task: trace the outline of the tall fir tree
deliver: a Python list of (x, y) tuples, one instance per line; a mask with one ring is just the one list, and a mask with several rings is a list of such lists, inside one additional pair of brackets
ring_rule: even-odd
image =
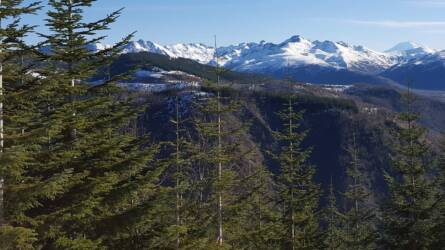
[[(138, 138), (127, 131), (130, 123), (137, 118), (138, 109), (126, 93), (119, 88), (116, 83), (117, 78), (105, 79), (101, 84), (91, 85), (88, 81), (116, 56), (121, 48), (132, 36), (127, 37), (114, 46), (98, 51), (89, 50), (89, 45), (102, 41), (106, 37), (97, 34), (105, 31), (116, 21), (121, 12), (117, 11), (100, 20), (85, 23), (83, 15), (84, 10), (92, 6), (94, 0), (50, 0), (46, 21), (50, 32), (41, 36), (46, 39), (45, 47), (50, 51), (43, 55), (45, 68), (40, 71), (42, 77), (39, 84), (34, 90), (38, 95), (36, 106), (40, 113), (36, 122), (43, 126), (40, 130), (40, 149), (33, 156), (35, 168), (29, 174), (37, 177), (43, 184), (42, 191), (46, 196), (37, 198), (34, 205), (25, 214), (36, 230), (39, 238), (37, 246), (46, 249), (119, 249), (122, 241), (132, 239), (127, 229), (136, 224), (135, 218), (141, 218), (146, 211), (150, 197), (150, 190), (156, 190), (155, 181), (160, 173), (155, 164), (149, 165), (156, 151), (156, 147), (147, 147), (146, 137)], [(130, 199), (138, 197), (137, 203)], [(134, 214), (134, 218), (129, 219), (129, 214)]]
[[(236, 173), (237, 161), (240, 162), (239, 142), (235, 139), (239, 134), (239, 128), (232, 127), (227, 120), (230, 115), (236, 109), (237, 104), (226, 97), (222, 97), (222, 92), (219, 86), (214, 86), (215, 94), (203, 103), (201, 103), (201, 107), (204, 117), (198, 121), (197, 126), (198, 132), (201, 138), (201, 152), (196, 156), (202, 167), (201, 177), (200, 206), (204, 210), (203, 214), (206, 214), (212, 218), (213, 224), (208, 224), (207, 232), (205, 237), (209, 240), (207, 247), (214, 248), (218, 247), (224, 249), (229, 248), (231, 243), (231, 235), (235, 227), (233, 224), (236, 214), (237, 206), (237, 194), (235, 189), (239, 182)], [(216, 234), (216, 240), (212, 240), (212, 232)], [(207, 218), (199, 216), (203, 219)]]
[[(223, 176), (223, 163), (224, 159), (222, 158), (223, 154), (222, 149), (222, 125), (221, 100), (220, 81), (220, 73), (219, 66), (218, 49), (215, 35), (215, 54), (217, 82), (217, 88), (218, 88), (216, 92), (217, 96), (216, 103), (217, 127), (217, 150), (216, 154), (218, 159), (217, 158), (218, 170), (218, 181), (216, 187), (218, 195), (218, 233), (217, 242), (219, 246), (223, 246), (224, 241), (224, 237), (223, 233), (224, 229), (223, 220), (223, 202), (222, 198), (223, 194), (222, 180)], [(228, 164), (228, 161), (224, 162)]]
[(331, 181), (329, 187), (329, 191), (327, 200), (327, 204), (324, 210), (324, 221), (325, 225), (324, 236), (324, 248), (332, 250), (342, 249), (343, 245), (341, 228), (342, 224), (342, 218), (343, 216), (338, 209), (337, 204), (337, 200), (331, 176)]
[(376, 244), (377, 236), (375, 226), (375, 214), (369, 202), (370, 194), (365, 183), (365, 179), (364, 170), (357, 141), (357, 137), (355, 132), (353, 132), (351, 143), (347, 150), (351, 159), (348, 169), (347, 167), (348, 185), (346, 191), (343, 195), (345, 203), (346, 209), (344, 213), (342, 227), (342, 244), (345, 249), (376, 249)]
[(184, 138), (182, 135), (182, 131), (183, 120), (181, 116), (180, 104), (180, 97), (176, 95), (175, 102), (175, 118), (171, 122), (175, 125), (175, 129), (174, 158), (174, 165), (176, 169), (174, 174), (175, 190), (175, 212), (176, 222), (175, 227), (176, 233), (176, 249), (180, 249), (181, 245), (182, 232), (181, 228), (183, 225), (184, 220), (182, 216), (183, 216), (184, 200), (184, 191), (186, 182), (185, 177), (185, 159), (183, 149), (183, 145), (185, 145)]
[(428, 171), (431, 171), (432, 164), (429, 152), (429, 147), (425, 139), (425, 130), (416, 124), (419, 115), (412, 111), (415, 97), (409, 89), (407, 94), (404, 97), (407, 104), (407, 111), (399, 114), (400, 127), (396, 129), (394, 137), (394, 152), (392, 156), (391, 173), (387, 173), (385, 177), (389, 188), (389, 196), (388, 201), (382, 206), (381, 231), (382, 236), (381, 241), (384, 248), (391, 249), (430, 249), (434, 240), (433, 232), (436, 222), (433, 215), (435, 214), (437, 189), (434, 184), (434, 177), (428, 177)]
[(434, 242), (432, 245), (431, 249), (439, 249), (443, 247), (445, 243), (445, 137), (442, 136), (439, 149), (438, 162), (438, 166), (437, 170), (438, 177), (436, 181), (436, 184), (438, 188), (437, 200), (437, 204), (438, 210), (433, 212), (435, 212), (433, 216), (436, 223), (432, 231), (434, 236)]
[(303, 117), (303, 111), (296, 111), (295, 106), (294, 97), (289, 94), (286, 107), (279, 115), (283, 122), (283, 131), (275, 133), (277, 139), (280, 143), (280, 151), (276, 158), (280, 166), (280, 173), (276, 181), (278, 185), (279, 199), (278, 203), (282, 210), (282, 221), (283, 231), (282, 240), (283, 246), (287, 249), (313, 249), (319, 247), (321, 243), (320, 238), (319, 224), (317, 211), (319, 204), (320, 191), (318, 185), (314, 183), (313, 177), (315, 173), (314, 166), (307, 163), (312, 150), (302, 149), (302, 143), (306, 136), (307, 131), (300, 131), (300, 123)]
[(193, 226), (188, 224), (191, 217), (193, 202), (193, 190), (190, 186), (194, 177), (191, 170), (191, 159), (197, 150), (194, 146), (189, 131), (192, 127), (191, 120), (187, 117), (183, 107), (185, 106), (182, 93), (179, 90), (174, 96), (168, 100), (175, 104), (172, 106), (170, 124), (169, 129), (172, 135), (170, 140), (165, 143), (165, 151), (167, 151), (168, 156), (164, 164), (168, 167), (164, 173), (165, 177), (164, 197), (157, 201), (164, 208), (159, 211), (157, 216), (164, 217), (163, 221), (164, 225), (159, 230), (162, 232), (153, 236), (147, 246), (148, 248), (165, 249), (189, 249), (193, 242), (193, 235), (191, 233)]
[[(195, 109), (200, 111), (195, 114), (194, 121), (195, 132), (199, 147), (194, 149), (192, 160), (192, 171), (195, 171), (195, 178), (191, 180), (190, 200), (186, 201), (195, 209), (188, 209), (193, 213), (189, 215), (188, 226), (190, 235), (193, 239), (189, 245), (189, 249), (241, 249), (239, 237), (242, 231), (246, 229), (242, 215), (244, 198), (240, 189), (241, 184), (244, 177), (240, 173), (245, 166), (243, 162), (247, 157), (249, 150), (241, 147), (241, 134), (246, 125), (236, 121), (235, 117), (241, 105), (232, 94), (230, 89), (223, 87), (220, 81), (220, 75), (225, 72), (217, 66), (216, 71), (216, 83), (208, 82), (204, 88), (209, 93), (206, 97), (199, 99), (195, 102)], [(219, 56), (214, 54), (217, 61)]]
[(280, 247), (280, 238), (281, 228), (278, 222), (281, 214), (276, 209), (274, 202), (275, 198), (273, 191), (273, 179), (272, 175), (265, 165), (258, 163), (254, 165), (252, 161), (251, 165), (247, 162), (248, 167), (245, 176), (240, 183), (240, 191), (241, 197), (239, 198), (240, 206), (240, 211), (238, 216), (242, 226), (236, 236), (237, 242), (239, 240), (238, 249), (276, 249)]

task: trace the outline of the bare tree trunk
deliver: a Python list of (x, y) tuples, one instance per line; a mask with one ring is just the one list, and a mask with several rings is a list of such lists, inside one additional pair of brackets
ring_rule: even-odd
[[(359, 216), (359, 204), (358, 197), (359, 193), (358, 186), (359, 182), (357, 174), (358, 174), (359, 168), (359, 152), (357, 144), (356, 134), (354, 130), (353, 135), (353, 165), (354, 169), (353, 180), (354, 185), (353, 189), (354, 201), (354, 206), (355, 216)], [(358, 221), (356, 221), (354, 227), (353, 234), (354, 242), (358, 243), (358, 239), (357, 237), (359, 233), (359, 225)]]
[[(221, 159), (222, 148), (222, 143), (221, 139), (222, 135), (221, 116), (221, 105), (220, 101), (221, 99), (221, 95), (219, 87), (220, 83), (219, 66), (217, 50), (217, 46), (216, 37), (215, 35), (215, 58), (216, 62), (217, 80), (217, 102), (218, 124), (218, 157)], [(219, 230), (217, 242), (221, 247), (223, 244), (223, 218), (222, 214), (223, 210), (222, 195), (222, 190), (219, 190), (218, 199), (218, 222)], [(222, 164), (221, 160), (220, 159), (218, 165), (218, 179), (220, 183), (222, 180)]]
[[(294, 224), (295, 219), (294, 200), (294, 183), (291, 183), (291, 233), (292, 245), (292, 249), (295, 249), (295, 222)], [(293, 134), (293, 119), (292, 115), (293, 115), (292, 101), (292, 97), (289, 97), (289, 135), (292, 136)], [(293, 163), (293, 143), (291, 139), (290, 146), (290, 152), (291, 172), (292, 177), (291, 180), (293, 181), (294, 168)]]
[[(74, 95), (72, 92), (71, 97), (71, 99), (73, 111), (72, 115), (74, 119), (75, 115), (76, 116), (74, 99)], [(72, 6), (73, 4), (73, 0), (69, 0), (69, 15), (71, 19), (73, 16)], [(70, 58), (69, 69), (71, 75), (72, 71), (72, 70), (74, 62)], [(75, 88), (75, 81), (76, 81), (74, 77), (71, 78), (71, 82), (70, 84), (73, 89)], [(74, 139), (77, 135), (77, 129), (75, 128), (73, 128), (72, 133)], [(70, 36), (69, 34), (70, 40), (74, 39), (72, 37), (73, 30), (71, 29), (73, 28), (69, 28), (70, 32)]]
[(179, 228), (181, 225), (181, 215), (180, 210), (182, 205), (181, 196), (181, 192), (180, 188), (182, 175), (182, 169), (180, 165), (180, 155), (179, 157), (180, 149), (180, 134), (179, 129), (180, 131), (179, 122), (180, 124), (179, 103), (179, 98), (177, 95), (176, 100), (176, 122), (175, 120), (176, 126), (176, 168), (177, 166), (176, 173), (176, 217), (177, 231), (176, 248), (180, 250), (180, 239)]
[[(4, 212), (4, 177), (0, 175), (0, 226), (4, 225), (5, 223)], [(0, 154), (3, 154), (4, 148), (4, 130), (3, 109), (3, 102), (4, 101), (0, 100)], [(3, 99), (3, 57), (0, 57), (0, 99)], [(2, 47), (3, 38), (4, 37), (0, 36), (0, 56), (3, 52)], [(2, 21), (0, 17), (0, 30), (2, 26)], [(2, 4), (2, 0), (0, 0), (0, 7)]]
[[(218, 239), (219, 245), (223, 246), (223, 225), (222, 212), (223, 208), (222, 199), (222, 190), (219, 190), (218, 216), (219, 220), (219, 235)], [(220, 102), (219, 104), (220, 97), (220, 93), (218, 89), (218, 150), (219, 158), (221, 155), (222, 148), (221, 139), (221, 116), (219, 112), (220, 112)], [(218, 164), (218, 179), (220, 183), (222, 179), (222, 165), (221, 160)]]
[[(259, 228), (259, 232), (261, 233), (262, 227), (262, 201), (261, 192), (259, 192), (257, 201), (258, 203), (258, 213), (259, 225), (258, 223)], [(259, 170), (260, 175), (259, 177), (261, 187), (263, 185), (265, 185), (262, 178), (264, 178), (262, 169)]]
[(354, 131), (353, 136), (354, 154), (354, 173), (355, 171), (354, 178), (354, 187), (355, 205), (355, 211), (357, 215), (359, 212), (359, 206), (357, 196), (358, 198), (358, 190), (357, 190), (359, 182), (357, 175), (357, 174), (359, 170), (359, 153), (356, 139), (356, 135)]

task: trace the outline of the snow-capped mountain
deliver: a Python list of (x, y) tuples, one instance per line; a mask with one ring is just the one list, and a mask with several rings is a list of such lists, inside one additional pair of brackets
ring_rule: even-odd
[(386, 51), (385, 51), (389, 56), (393, 56), (397, 58), (397, 60), (401, 63), (409, 61), (415, 59), (417, 59), (424, 56), (433, 54), (437, 52), (437, 51), (413, 42), (403, 42), (396, 45), (390, 49)]
[(427, 47), (421, 45), (417, 43), (409, 41), (405, 42), (402, 42), (387, 50), (384, 52), (391, 53), (396, 52), (396, 53), (400, 52), (404, 52), (409, 51), (415, 49), (421, 49), (425, 51), (430, 53), (434, 52), (434, 50)]
[(171, 57), (175, 57), (176, 56), (163, 46), (156, 43), (149, 41), (140, 40), (136, 41), (131, 42), (123, 48), (122, 53), (131, 53), (148, 52), (166, 55)]
[[(369, 74), (373, 74), (380, 73), (398, 63), (408, 61), (429, 54), (435, 53), (435, 51), (417, 44), (409, 42), (399, 44), (384, 53), (372, 50), (360, 45), (351, 45), (344, 42), (322, 41), (312, 41), (299, 36), (294, 36), (280, 43), (268, 43), (264, 41), (257, 43), (244, 43), (218, 48), (218, 63), (222, 66), (236, 71), (261, 73), (265, 70), (269, 71), (281, 69), (284, 67), (314, 66), (331, 68), (339, 70), (346, 70)], [(180, 57), (194, 60), (204, 64), (208, 64), (215, 65), (215, 51), (212, 47), (202, 44), (178, 44), (165, 46), (148, 41), (139, 40), (130, 43), (123, 49), (123, 53), (148, 52), (162, 54), (174, 58)]]
[(445, 90), (445, 51), (444, 51), (427, 54), (421, 57), (415, 58), (409, 61), (395, 65), (381, 74), (383, 76), (403, 84), (410, 84), (414, 88), (434, 90)]
[[(353, 45), (343, 42), (310, 40), (299, 36), (294, 36), (280, 43), (262, 42), (243, 43), (217, 48), (218, 65), (235, 71), (264, 74), (276, 77), (292, 77), (297, 80), (323, 84), (335, 82), (341, 84), (351, 84), (360, 82), (378, 84), (389, 82), (388, 78), (398, 81), (410, 70), (417, 69), (418, 73), (425, 73), (429, 68), (420, 67), (419, 65), (433, 65), (437, 68), (445, 62), (440, 52), (412, 42), (403, 42), (384, 52), (379, 52), (360, 45)], [(215, 65), (215, 51), (213, 47), (198, 43), (166, 45), (162, 45), (148, 41), (139, 40), (131, 42), (123, 48), (123, 53), (148, 52), (165, 55), (172, 58), (184, 58), (193, 60), (203, 64)], [(99, 49), (106, 46), (94, 45)]]
[(123, 48), (122, 53), (131, 53), (148, 52), (165, 55), (174, 58), (185, 58), (197, 61), (203, 64), (209, 64), (213, 60), (214, 56), (214, 48), (199, 43), (183, 44), (181, 43), (177, 44), (164, 46), (150, 41), (139, 40), (131, 42)]
[(99, 43), (96, 43), (92, 44), (88, 44), (86, 48), (91, 51), (99, 51), (107, 49), (111, 47), (111, 45), (108, 45)]
[(354, 46), (343, 42), (321, 41), (311, 41), (300, 36), (294, 36), (279, 44), (267, 43), (263, 42), (258, 44), (254, 43), (237, 47), (237, 53), (232, 53), (232, 59), (227, 61), (224, 66), (237, 71), (260, 72), (265, 70), (280, 69), (284, 67), (289, 67), (293, 68), (297, 66), (314, 65), (339, 69), (347, 69), (353, 71), (368, 73), (373, 73), (380, 72), (393, 64), (392, 59), (381, 53), (366, 48), (362, 46)]
[[(310, 40), (299, 36), (294, 36), (280, 43), (259, 42), (243, 43), (218, 48), (217, 52), (218, 58), (218, 64), (229, 69), (242, 72), (267, 73), (280, 71), (284, 69), (307, 68), (323, 68), (331, 70), (345, 70), (358, 73), (376, 75), (396, 65), (405, 63), (429, 55), (434, 55), (437, 51), (412, 42), (403, 42), (384, 52), (375, 51), (359, 45), (353, 45), (343, 42)], [(122, 48), (122, 53), (129, 53), (148, 52), (165, 55), (172, 58), (184, 58), (193, 60), (203, 64), (215, 65), (215, 48), (199, 43), (162, 45), (149, 41), (140, 40), (131, 42)], [(91, 50), (102, 50), (110, 46), (98, 43), (87, 46)]]
[(214, 54), (214, 49), (208, 46), (201, 44), (179, 44), (163, 46), (153, 42), (140, 40), (131, 42), (123, 48), (123, 53), (129, 53), (148, 52), (165, 55), (174, 58), (185, 58), (197, 61), (203, 64), (208, 64), (213, 60)]

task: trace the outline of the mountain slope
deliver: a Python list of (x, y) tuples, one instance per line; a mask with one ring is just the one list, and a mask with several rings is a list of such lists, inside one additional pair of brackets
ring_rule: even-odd
[(433, 90), (445, 90), (445, 52), (443, 51), (432, 54), (429, 54), (419, 58), (411, 60), (407, 62), (393, 66), (381, 74), (381, 76), (391, 79), (405, 85), (410, 84), (413, 88)]
[(396, 45), (390, 49), (386, 51), (385, 52), (390, 56), (395, 57), (395, 61), (396, 60), (400, 63), (402, 63), (415, 59), (428, 55), (430, 55), (436, 53), (436, 51), (427, 47), (421, 45), (413, 42), (403, 42)]
[[(204, 65), (192, 60), (181, 58), (173, 59), (163, 55), (150, 53), (136, 53), (124, 54), (115, 60), (111, 66), (111, 75), (118, 75), (134, 70), (134, 77), (127, 82), (144, 82), (156, 84), (158, 82), (164, 83), (170, 80), (192, 81), (198, 81), (203, 82), (216, 80), (214, 67), (208, 65)], [(351, 81), (355, 83), (360, 82), (372, 82), (380, 86), (362, 85), (355, 85), (348, 89), (347, 96), (330, 91), (323, 91), (324, 86), (293, 83), (293, 89), (305, 94), (319, 96), (327, 96), (336, 98), (341, 97), (349, 99), (356, 97), (362, 102), (392, 111), (399, 112), (402, 108), (400, 93), (404, 91), (390, 85), (384, 86), (387, 79), (369, 75), (365, 75), (354, 72), (355, 76)], [(241, 73), (228, 70), (222, 73), (221, 78), (224, 85), (248, 91), (261, 91), (269, 93), (274, 93), (279, 92), (284, 93), (289, 92), (289, 82), (260, 75)], [(445, 120), (440, 117), (444, 117), (445, 104), (428, 97), (418, 96), (419, 112), (425, 114), (422, 118), (422, 124), (431, 129), (438, 131), (445, 129)], [(313, 66), (305, 72), (301, 69), (294, 71), (297, 75), (294, 76), (311, 78), (310, 72), (316, 72), (317, 78), (323, 76), (327, 82), (335, 76), (344, 76), (344, 81), (348, 81), (347, 77), (351, 77), (351, 72), (340, 71), (332, 72), (327, 68), (321, 68), (317, 69)], [(100, 75), (95, 79), (102, 79), (108, 73), (108, 69)], [(181, 71), (187, 74), (178, 75)], [(284, 75), (286, 70), (282, 70)]]
[(297, 66), (314, 65), (339, 69), (344, 69), (364, 73), (372, 73), (379, 72), (393, 64), (391, 60), (381, 53), (373, 51), (361, 46), (354, 46), (342, 42), (320, 41), (311, 41), (299, 36), (294, 36), (280, 44), (264, 43), (258, 44), (251, 49), (241, 54), (239, 58), (228, 63), (224, 66), (238, 71), (259, 72), (272, 68), (277, 69), (287, 67), (288, 65), (293, 67)]
[[(351, 45), (343, 42), (321, 41), (312, 41), (299, 36), (294, 36), (280, 43), (271, 43), (263, 41), (233, 45), (218, 48), (217, 52), (219, 65), (236, 72), (243, 72), (271, 76), (277, 78), (286, 78), (291, 77), (296, 81), (325, 84), (349, 84), (358, 83), (381, 84), (391, 83), (391, 80), (404, 84), (404, 77), (409, 76), (416, 81), (416, 88), (423, 89), (445, 89), (444, 85), (439, 84), (440, 78), (443, 78), (441, 53), (421, 45), (411, 42), (403, 42), (382, 53), (361, 46)], [(150, 41), (139, 40), (131, 42), (123, 48), (123, 54), (133, 54), (141, 52), (163, 55), (176, 60), (183, 58), (192, 60), (200, 64), (212, 66), (216, 65), (214, 48), (203, 44), (177, 44), (164, 46)], [(95, 44), (91, 49), (104, 49), (106, 45)], [(418, 81), (422, 79), (426, 81)]]
[[(393, 59), (382, 53), (371, 50), (361, 46), (350, 45), (343, 42), (321, 41), (311, 41), (300, 36), (294, 36), (278, 44), (262, 42), (258, 43), (246, 43), (218, 48), (217, 52), (221, 66), (238, 71), (257, 72), (261, 72), (266, 68), (282, 68), (287, 66), (312, 65), (342, 69), (364, 73), (373, 73), (380, 72), (395, 63)], [(123, 53), (148, 52), (161, 54), (176, 58), (186, 58), (194, 60), (204, 64), (215, 64), (214, 55), (215, 49), (202, 44), (180, 44), (164, 46), (151, 42), (141, 41), (132, 42), (124, 48)]]
[[(180, 58), (172, 58), (165, 55), (147, 52), (141, 52), (139, 53), (131, 53), (123, 54), (114, 60), (110, 67), (111, 68), (104, 68), (90, 81), (99, 81), (106, 78), (108, 74), (115, 75), (127, 74), (132, 71), (136, 74), (141, 71), (150, 71), (154, 68), (159, 68), (166, 71), (179, 71), (202, 78), (204, 80), (216, 81), (215, 68), (209, 65), (202, 64), (190, 59)], [(248, 83), (273, 82), (277, 81), (270, 77), (226, 70), (221, 73), (221, 80), (225, 82), (236, 83)], [(133, 81), (138, 79), (129, 79)]]

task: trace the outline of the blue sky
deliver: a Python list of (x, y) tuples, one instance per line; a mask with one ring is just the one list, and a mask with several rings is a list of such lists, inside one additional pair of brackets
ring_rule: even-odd
[[(294, 35), (301, 35), (312, 40), (328, 40), (343, 41), (354, 44), (359, 44), (377, 50), (384, 50), (402, 41), (414, 41), (436, 49), (445, 49), (445, 0), (99, 0), (92, 9), (86, 12), (87, 18), (92, 20), (121, 7), (125, 7), (123, 15), (108, 33), (107, 43), (115, 41), (124, 35), (133, 31), (137, 31), (136, 38), (153, 41), (163, 44), (168, 44), (180, 42), (199, 42), (212, 45), (213, 35), (217, 35), (220, 44), (225, 45), (248, 41), (259, 41), (280, 42)], [(24, 19), (35, 24), (43, 24), (44, 12), (39, 13), (41, 14)]]

